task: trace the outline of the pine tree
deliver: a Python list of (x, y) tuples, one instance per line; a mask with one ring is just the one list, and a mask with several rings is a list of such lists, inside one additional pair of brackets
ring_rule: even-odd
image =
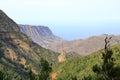
[(98, 64), (94, 65), (93, 68), (93, 73), (94, 71), (97, 75), (97, 79), (100, 80), (118, 80), (118, 79), (115, 73), (116, 73), (116, 68), (114, 67), (115, 63), (114, 62), (114, 58), (112, 57), (113, 53), (112, 49), (110, 47), (110, 41), (112, 37), (108, 37), (110, 38), (106, 37), (105, 39), (105, 43), (104, 52), (100, 53), (102, 54), (102, 59), (103, 61), (101, 65), (99, 67)]
[(104, 52), (101, 53), (102, 57), (102, 63), (100, 65), (96, 64), (94, 65), (92, 69), (95, 74), (96, 72), (97, 76), (87, 76), (86, 78), (86, 76), (82, 79), (85, 80), (120, 80), (120, 68), (117, 64), (115, 67), (115, 60), (112, 55), (113, 55), (113, 49), (112, 51), (110, 44), (110, 40), (113, 38), (111, 37), (106, 37), (105, 39), (105, 43)]
[(39, 80), (49, 80), (50, 72), (51, 74), (52, 70), (51, 65), (48, 63), (49, 62), (43, 59), (41, 59), (41, 66), (40, 64), (41, 68), (40, 75), (39, 76)]

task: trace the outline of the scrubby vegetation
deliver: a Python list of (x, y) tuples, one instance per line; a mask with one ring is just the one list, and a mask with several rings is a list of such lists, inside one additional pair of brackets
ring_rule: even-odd
[(67, 61), (63, 63), (59, 63), (54, 66), (53, 69), (54, 69), (53, 72), (59, 72), (60, 70), (60, 73), (58, 73), (57, 80), (120, 80), (120, 45), (118, 44), (111, 47), (110, 46), (109, 41), (110, 43), (110, 38), (106, 38), (105, 41), (105, 48), (96, 52), (93, 53), (87, 56), (79, 58), (71, 58), (67, 60)]
[[(38, 74), (33, 73), (31, 68), (26, 70), (27, 78), (27, 79), (34, 80), (49, 80), (51, 79), (50, 76), (51, 73), (55, 73), (57, 74), (56, 78), (57, 76), (56, 80), (120, 80), (120, 45), (118, 44), (111, 47), (110, 46), (109, 42), (110, 42), (108, 38), (106, 38), (105, 41), (105, 48), (96, 52), (93, 53), (87, 56), (81, 57), (74, 57), (68, 58), (68, 60), (64, 62), (60, 63), (54, 63), (53, 66), (47, 60), (43, 59), (41, 59), (40, 63), (39, 61), (40, 65), (38, 70)], [(7, 72), (7, 67), (4, 67), (4, 71), (2, 68), (0, 71), (0, 80), (24, 80), (24, 78), (22, 78), (17, 74), (13, 72), (11, 73), (15, 75), (11, 77), (10, 74), (7, 73), (12, 71), (8, 70)], [(1, 54), (3, 50), (4, 49), (4, 45), (1, 45)]]
[(105, 45), (104, 52), (101, 53), (102, 57), (101, 55), (102, 60), (103, 61), (99, 64), (94, 65), (92, 69), (95, 74), (96, 72), (96, 76), (92, 78), (91, 76), (85, 77), (84, 76), (84, 80), (88, 80), (86, 79), (90, 80), (94, 80), (92, 79), (97, 80), (120, 80), (120, 72), (119, 72), (120, 70), (120, 66), (119, 65), (115, 65), (115, 61), (114, 63), (115, 60), (113, 56), (111, 55), (113, 55), (113, 51), (110, 47), (110, 39), (113, 37), (108, 38), (107, 36), (105, 40)]
[[(115, 45), (111, 47), (109, 43), (111, 38), (107, 38), (106, 36), (105, 43), (105, 48), (96, 52), (93, 53), (87, 56), (81, 57), (71, 57), (64, 61), (65, 62), (57, 63), (57, 60), (58, 54), (52, 51), (41, 47), (35, 43), (28, 37), (22, 33), (20, 31), (17, 24), (12, 20), (5, 14), (0, 10), (0, 80), (48, 80), (52, 79), (50, 78), (52, 73), (55, 74), (54, 77), (55, 80), (100, 80), (120, 80), (120, 45), (118, 44)], [(102, 52), (102, 56), (101, 54)]]

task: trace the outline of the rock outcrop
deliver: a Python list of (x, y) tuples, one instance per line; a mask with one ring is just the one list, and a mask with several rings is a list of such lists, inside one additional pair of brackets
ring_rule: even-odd
[(63, 50), (63, 52), (58, 56), (58, 60), (59, 62), (63, 62), (66, 61), (66, 56), (67, 54), (65, 50)]

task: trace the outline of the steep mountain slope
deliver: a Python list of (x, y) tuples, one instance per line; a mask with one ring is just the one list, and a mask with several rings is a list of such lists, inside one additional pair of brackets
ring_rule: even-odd
[(39, 71), (40, 67), (40, 62), (41, 58), (43, 58), (47, 60), (52, 63), (56, 61), (57, 61), (57, 56), (59, 55), (54, 52), (50, 50), (46, 49), (45, 49), (41, 47), (35, 43), (28, 37), (21, 32), (20, 31), (20, 30), (17, 24), (11, 19), (2, 11), (0, 9), (0, 70), (8, 69), (6, 70), (8, 74), (13, 75), (12, 77), (14, 77), (13, 73), (14, 74), (15, 74), (23, 78), (24, 79), (28, 79), (27, 69), (31, 68), (36, 75)]
[[(56, 74), (55, 78), (56, 77), (57, 79), (55, 80), (70, 80), (75, 77), (77, 77), (77, 80), (83, 80), (81, 79), (85, 77), (83, 76), (87, 76), (92, 75), (92, 76), (97, 75), (92, 71), (92, 67), (96, 64), (101, 64), (102, 60), (101, 52), (103, 52), (103, 50), (98, 50), (100, 51), (97, 51), (93, 53), (92, 53), (89, 55), (77, 58), (70, 58), (65, 62), (61, 63), (57, 63), (57, 64), (53, 66), (53, 74)], [(119, 75), (120, 75), (120, 44), (118, 44), (113, 46), (112, 47), (113, 55), (112, 57), (114, 58), (115, 66), (113, 67), (118, 66), (117, 70)], [(87, 79), (90, 80), (92, 79)]]
[[(100, 49), (104, 47), (104, 40), (106, 36), (104, 35), (97, 36), (93, 36), (83, 40), (84, 39), (70, 41), (64, 40), (53, 35), (53, 34), (48, 27), (41, 26), (37, 26), (23, 25), (19, 25), (20, 28), (22, 32), (31, 37), (32, 40), (36, 43), (48, 49), (49, 49), (53, 50), (57, 52), (61, 52), (63, 49), (67, 51), (69, 53), (75, 54), (76, 53), (80, 55), (86, 55), (90, 54), (90, 53)], [(120, 42), (120, 36), (111, 35), (109, 35), (113, 37), (112, 40), (111, 44), (113, 45), (114, 44), (118, 43), (119, 40)]]

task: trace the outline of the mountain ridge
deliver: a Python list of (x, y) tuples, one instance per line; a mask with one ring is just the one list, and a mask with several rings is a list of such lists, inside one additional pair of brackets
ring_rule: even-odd
[[(26, 33), (22, 31), (22, 32), (31, 37), (32, 40), (41, 46), (45, 48), (50, 49), (56, 52), (61, 52), (62, 50), (66, 50), (68, 54), (69, 53), (74, 53), (84, 56), (89, 54), (93, 52), (103, 48), (104, 46), (104, 40), (106, 36), (107, 35), (103, 34), (98, 36), (92, 36), (88, 38), (84, 39), (81, 39), (69, 41), (63, 39), (56, 36), (54, 36), (54, 34), (50, 34), (50, 36), (41, 36), (41, 35), (42, 34), (38, 32), (43, 30), (42, 29), (34, 30), (35, 26), (30, 25), (30, 26), (23, 25), (25, 26), (19, 26), (21, 30), (21, 28), (23, 29), (27, 29), (28, 27), (32, 27), (31, 30), (26, 30), (27, 34)], [(111, 36), (113, 37), (112, 40), (112, 45), (117, 43), (117, 41), (120, 41), (120, 35), (109, 35), (107, 36)], [(52, 32), (49, 28), (48, 33), (50, 32), (52, 33)], [(46, 32), (47, 34), (47, 29), (46, 31), (44, 27), (45, 34)], [(35, 35), (35, 33), (38, 33), (39, 36)], [(33, 33), (29, 33), (32, 31), (33, 31)], [(42, 25), (41, 27), (43, 27)]]

